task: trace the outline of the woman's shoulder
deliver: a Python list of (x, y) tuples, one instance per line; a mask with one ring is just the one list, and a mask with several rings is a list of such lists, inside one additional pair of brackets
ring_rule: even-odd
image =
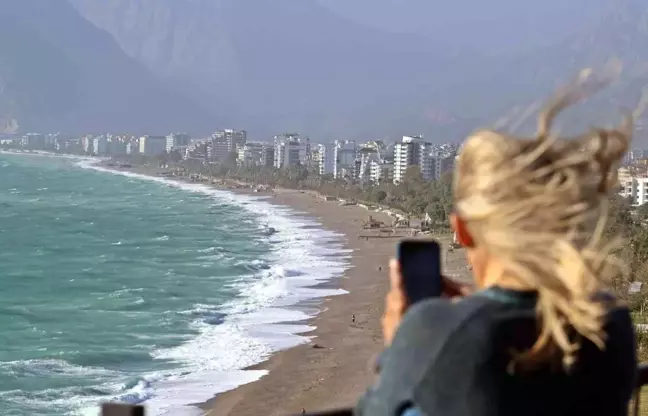
[(623, 302), (619, 300), (612, 294), (607, 293), (605, 294), (597, 295), (597, 300), (598, 300), (607, 304), (607, 311), (605, 318), (604, 326), (606, 332), (626, 333), (634, 337), (634, 325), (629, 307)]
[(594, 299), (596, 301), (604, 304), (607, 310), (604, 323), (606, 331), (613, 330), (627, 331), (634, 332), (634, 326), (630, 310), (627, 304), (608, 291), (600, 291), (595, 294)]

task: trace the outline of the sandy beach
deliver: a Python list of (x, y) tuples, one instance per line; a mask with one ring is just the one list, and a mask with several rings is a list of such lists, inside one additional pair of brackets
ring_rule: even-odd
[[(391, 220), (386, 214), (370, 212), (360, 206), (340, 206), (336, 201), (325, 201), (311, 193), (288, 190), (277, 190), (271, 199), (272, 203), (288, 206), (317, 219), (325, 228), (345, 234), (347, 238), (347, 247), (353, 250), (352, 267), (343, 278), (328, 284), (346, 290), (350, 294), (323, 299), (320, 305), (321, 313), (308, 323), (317, 329), (305, 335), (313, 337), (310, 343), (277, 353), (269, 360), (255, 367), (269, 370), (269, 374), (258, 381), (219, 395), (199, 406), (210, 416), (231, 415), (281, 415), (300, 414), (302, 409), (315, 411), (353, 406), (358, 398), (372, 381), (371, 361), (382, 349), (380, 322), (384, 299), (388, 284), (387, 263), (394, 254), (399, 237), (359, 239), (359, 235), (375, 235), (376, 231), (362, 230), (362, 223), (370, 216), (390, 224)], [(459, 250), (447, 254), (444, 269), (446, 273), (465, 280), (468, 273), (463, 253)], [(447, 247), (449, 235), (437, 238)]]
[[(265, 369), (269, 373), (257, 381), (217, 395), (204, 403), (196, 404), (209, 416), (233, 415), (242, 416), (252, 415), (285, 416), (301, 413), (303, 408), (310, 412), (353, 407), (359, 397), (374, 380), (373, 362), (381, 350), (383, 341), (380, 324), (388, 283), (387, 264), (395, 254), (398, 241), (407, 236), (406, 229), (391, 237), (377, 238), (377, 230), (363, 230), (362, 226), (369, 216), (390, 225), (393, 219), (385, 213), (370, 211), (358, 205), (341, 206), (337, 201), (325, 201), (316, 192), (276, 189), (271, 192), (253, 193), (268, 198), (267, 202), (292, 208), (303, 215), (316, 219), (323, 227), (346, 236), (346, 248), (353, 250), (350, 261), (352, 266), (341, 278), (325, 283), (326, 288), (343, 288), (348, 294), (324, 298), (314, 304), (309, 301), (308, 308), (317, 307), (321, 312), (307, 323), (316, 330), (301, 335), (311, 338), (308, 343), (276, 353), (268, 360), (249, 369)], [(443, 272), (465, 283), (470, 279), (463, 250), (444, 251)], [(157, 177), (163, 169), (144, 167), (118, 168), (109, 165), (110, 170), (123, 170)], [(235, 193), (252, 194), (251, 188), (234, 189), (221, 185), (210, 184), (215, 188), (228, 190)], [(438, 239), (446, 250), (449, 245), (451, 234), (421, 237)], [(188, 179), (171, 177), (167, 179), (184, 181)], [(375, 236), (366, 239), (359, 236)]]

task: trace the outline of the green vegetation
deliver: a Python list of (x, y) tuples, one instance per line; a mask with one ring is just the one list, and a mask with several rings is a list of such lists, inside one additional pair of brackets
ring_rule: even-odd
[[(452, 209), (451, 174), (445, 175), (437, 181), (424, 181), (419, 170), (414, 167), (408, 170), (404, 181), (397, 185), (389, 183), (363, 185), (355, 181), (334, 179), (329, 175), (321, 176), (303, 167), (284, 169), (253, 167), (234, 167), (233, 159), (225, 163), (217, 165), (205, 165), (199, 161), (180, 161), (173, 163), (177, 158), (166, 155), (146, 163), (153, 164), (162, 164), (181, 169), (187, 174), (200, 174), (206, 176), (232, 180), (252, 185), (264, 185), (294, 189), (314, 190), (323, 194), (370, 204), (377, 204), (400, 210), (409, 215), (421, 217), (428, 213), (432, 221), (431, 228), (448, 228), (448, 216)], [(617, 253), (627, 270), (627, 274), (613, 279), (610, 283), (612, 289), (621, 300), (627, 303), (637, 324), (648, 324), (648, 228), (645, 224), (644, 209), (633, 209), (629, 200), (614, 195), (610, 200), (609, 211), (606, 233), (609, 238), (617, 234), (621, 239)], [(639, 359), (644, 362), (648, 361), (648, 331), (638, 331), (637, 337)], [(136, 163), (142, 163), (145, 159), (141, 157), (128, 159)]]
[[(229, 169), (222, 166), (215, 176), (227, 177), (249, 183), (259, 183), (290, 188), (315, 190), (328, 195), (386, 205), (414, 216), (422, 217), (426, 212), (431, 218), (433, 228), (448, 226), (448, 216), (452, 209), (451, 174), (444, 175), (439, 181), (423, 181), (419, 168), (413, 167), (409, 169), (403, 182), (397, 185), (391, 183), (363, 186), (359, 184), (312, 174), (305, 169), (281, 171), (274, 169)], [(618, 235), (622, 240), (617, 253), (627, 268), (628, 275), (616, 277), (610, 284), (617, 296), (628, 304), (637, 323), (642, 324), (648, 323), (648, 229), (644, 224), (643, 210), (634, 212), (629, 200), (615, 196), (611, 199), (607, 229), (608, 236)], [(639, 357), (641, 361), (648, 361), (648, 332), (639, 331), (637, 336)], [(632, 282), (641, 284), (636, 291), (630, 292)]]
[(409, 168), (403, 181), (397, 186), (390, 181), (379, 184), (362, 184), (356, 181), (336, 179), (329, 175), (321, 176), (317, 173), (304, 167), (294, 167), (290, 169), (263, 168), (254, 166), (247, 168), (230, 166), (236, 165), (230, 162), (219, 165), (207, 165), (183, 162), (182, 165), (188, 173), (194, 173), (239, 181), (244, 183), (296, 189), (313, 190), (322, 194), (369, 204), (385, 206), (402, 212), (413, 217), (424, 218), (427, 213), (431, 220), (430, 228), (448, 228), (448, 217), (452, 209), (451, 173), (446, 174), (436, 181), (423, 180), (420, 169), (414, 166)]
[[(634, 321), (639, 325), (644, 325), (648, 323), (648, 232), (640, 212), (633, 212), (630, 201), (624, 198), (616, 196), (611, 199), (607, 231), (608, 235), (618, 235), (622, 240), (617, 252), (622, 262), (627, 268), (627, 276), (623, 277), (619, 276), (611, 282), (612, 288), (618, 297), (626, 302), (631, 309)], [(648, 332), (642, 328), (637, 333), (638, 354), (640, 361), (644, 362), (648, 361)], [(633, 282), (635, 287), (630, 290)]]

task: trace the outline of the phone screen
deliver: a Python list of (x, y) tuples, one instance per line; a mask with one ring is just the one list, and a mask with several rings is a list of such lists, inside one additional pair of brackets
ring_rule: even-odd
[(414, 240), (405, 240), (400, 242), (398, 251), (398, 255), (404, 287), (409, 303), (412, 304), (427, 298), (440, 296), (442, 292), (441, 263), (441, 250), (439, 245), (436, 241)]

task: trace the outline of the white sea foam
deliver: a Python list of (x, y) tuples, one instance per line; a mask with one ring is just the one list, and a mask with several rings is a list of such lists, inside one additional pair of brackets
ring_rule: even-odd
[[(220, 307), (200, 304), (189, 310), (176, 312), (193, 319), (191, 325), (199, 332), (197, 336), (174, 348), (152, 351), (153, 358), (175, 361), (178, 366), (177, 371), (147, 375), (134, 385), (122, 386), (121, 393), (113, 398), (128, 402), (144, 402), (150, 415), (198, 415), (199, 410), (189, 405), (209, 400), (213, 395), (259, 379), (267, 372), (258, 370), (252, 371), (243, 369), (266, 360), (274, 352), (306, 342), (313, 327), (305, 323), (312, 316), (300, 310), (286, 308), (304, 300), (345, 294), (342, 290), (314, 288), (317, 284), (342, 275), (349, 265), (350, 250), (343, 249), (343, 235), (321, 229), (317, 222), (300, 216), (292, 209), (271, 204), (263, 197), (236, 194), (200, 184), (186, 183), (124, 171), (117, 172), (94, 165), (94, 161), (84, 160), (77, 164), (82, 167), (121, 175), (136, 179), (153, 181), (165, 185), (210, 195), (219, 200), (254, 213), (262, 228), (274, 228), (277, 232), (266, 237), (272, 251), (262, 258), (247, 263), (253, 272), (230, 285), (241, 294)], [(81, 414), (96, 414), (96, 407), (88, 408), (86, 400)], [(204, 250), (206, 255), (219, 256), (215, 251), (223, 247), (212, 247)]]

